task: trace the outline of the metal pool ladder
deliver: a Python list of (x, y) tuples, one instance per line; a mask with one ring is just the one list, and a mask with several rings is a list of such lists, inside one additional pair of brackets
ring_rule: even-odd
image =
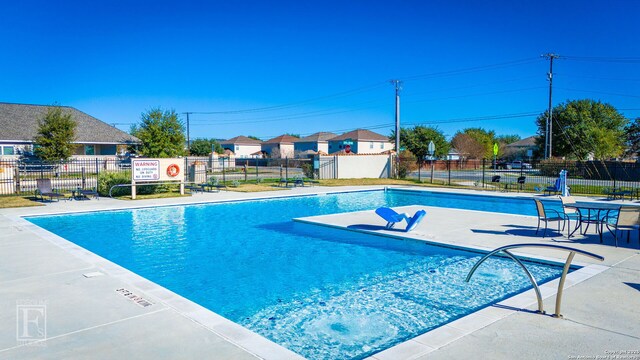
[(475, 264), (466, 277), (465, 281), (469, 282), (474, 273), (481, 264), (492, 255), (502, 252), (507, 256), (513, 260), (523, 269), (533, 286), (536, 294), (538, 306), (537, 312), (544, 314), (543, 301), (539, 287), (534, 277), (522, 262), (508, 250), (511, 249), (525, 247), (535, 247), (550, 248), (569, 252), (559, 283), (557, 292), (554, 317), (559, 318), (563, 318), (560, 313), (563, 290), (565, 279), (573, 259), (576, 253), (602, 261), (605, 259), (602, 256), (575, 248), (560, 245), (548, 244), (525, 243), (523, 244), (513, 244), (500, 247), (490, 252), (484, 256)]

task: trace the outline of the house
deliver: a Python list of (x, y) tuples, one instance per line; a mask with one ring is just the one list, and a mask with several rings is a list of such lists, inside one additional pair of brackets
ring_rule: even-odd
[(508, 144), (504, 146), (503, 157), (515, 159), (530, 159), (537, 148), (536, 141), (537, 136), (531, 136), (521, 140)]
[[(39, 121), (41, 121), (52, 106), (8, 103), (0, 103), (0, 154), (5, 156), (16, 155), (22, 151), (31, 151), (39, 128)], [(76, 130), (76, 138), (72, 143), (77, 145), (74, 152), (75, 157), (81, 156), (116, 155), (119, 147), (139, 143), (139, 139), (100, 120), (72, 107), (61, 106), (63, 111), (71, 114), (73, 120), (77, 123)]]
[(393, 149), (393, 144), (389, 141), (388, 137), (378, 134), (369, 130), (362, 129), (358, 129), (343, 134), (328, 140), (329, 149), (328, 153), (334, 153), (341, 152), (359, 154), (373, 154), (382, 153)]
[(294, 142), (300, 139), (289, 135), (281, 135), (266, 141), (262, 143), (262, 151), (272, 158), (290, 158), (294, 157)]
[(460, 160), (460, 153), (455, 149), (451, 148), (447, 154), (446, 159), (447, 160)]
[(232, 151), (235, 154), (236, 158), (258, 158), (262, 156), (256, 155), (256, 153), (261, 151), (261, 146), (262, 142), (258, 140), (252, 139), (245, 136), (236, 136), (236, 137), (220, 142), (220, 145), (226, 150)]
[(303, 138), (299, 139), (294, 142), (294, 150), (295, 154), (304, 153), (302, 152), (312, 153), (310, 152), (316, 153), (320, 151), (325, 153), (329, 153), (328, 148), (328, 140), (337, 136), (338, 135), (330, 132), (318, 132)]

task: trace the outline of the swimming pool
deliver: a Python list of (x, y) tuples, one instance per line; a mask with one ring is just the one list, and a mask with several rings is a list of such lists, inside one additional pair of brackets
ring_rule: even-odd
[[(452, 207), (465, 206), (480, 210), (487, 205), (479, 202), (487, 199), (401, 191), (369, 191), (327, 195), (201, 205), (179, 206), (27, 218), (32, 222), (222, 315), (308, 358), (359, 358), (369, 355), (529, 288), (528, 280), (511, 261), (495, 258), (470, 285), (463, 282), (465, 275), (480, 255), (476, 253), (432, 246), (410, 241), (399, 241), (390, 247), (378, 237), (291, 222), (291, 218), (342, 212), (373, 209), (383, 205), (394, 206), (417, 204)], [(541, 283), (560, 275), (560, 268), (539, 264), (528, 266)], [(532, 203), (501, 198), (500, 207), (515, 213), (528, 210)], [(494, 281), (497, 276), (512, 281)]]

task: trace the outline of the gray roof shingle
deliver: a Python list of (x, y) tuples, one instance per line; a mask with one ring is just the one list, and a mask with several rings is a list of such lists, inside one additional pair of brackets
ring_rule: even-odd
[[(8, 141), (32, 142), (37, 134), (38, 126), (38, 121), (43, 119), (47, 111), (53, 106), (6, 103), (0, 102), (0, 140)], [(62, 110), (70, 113), (77, 124), (75, 143), (127, 144), (140, 142), (141, 141), (137, 138), (102, 121), (72, 107), (65, 106), (61, 106)]]
[(330, 139), (329, 141), (340, 141), (349, 139), (357, 141), (384, 141), (389, 142), (389, 138), (369, 130), (363, 129), (358, 129), (351, 131)]
[(300, 143), (304, 143), (311, 142), (309, 143), (318, 142), (327, 142), (328, 140), (333, 138), (337, 136), (336, 134), (329, 132), (318, 132), (303, 138), (296, 140), (295, 142)]
[(261, 145), (262, 143), (261, 141), (257, 140), (244, 136), (237, 136), (230, 139), (221, 141), (220, 142), (221, 145), (234, 144), (257, 145)]

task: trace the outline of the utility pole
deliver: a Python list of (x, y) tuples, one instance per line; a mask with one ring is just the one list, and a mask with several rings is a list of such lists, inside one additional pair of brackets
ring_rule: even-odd
[(395, 86), (395, 137), (396, 137), (395, 141), (395, 145), (396, 151), (399, 157), (400, 149), (400, 96), (399, 94), (401, 89), (402, 81), (398, 80), (393, 80), (389, 81)]
[(186, 114), (186, 121), (187, 139), (187, 149), (189, 152), (189, 156), (190, 154), (190, 136), (189, 131), (190, 133), (189, 124), (189, 115), (193, 113), (191, 112), (186, 112), (182, 114)]
[(548, 53), (541, 56), (550, 61), (550, 65), (548, 74), (549, 88), (549, 92), (548, 115), (547, 122), (545, 132), (546, 132), (545, 147), (545, 158), (552, 158), (552, 132), (553, 128), (552, 119), (552, 91), (553, 69), (553, 60), (560, 57), (558, 54)]
[(391, 84), (393, 84), (395, 88), (395, 137), (396, 159), (396, 176), (397, 178), (399, 173), (400, 157), (400, 97), (399, 93), (400, 93), (402, 81), (395, 79), (397, 80), (390, 80)]

